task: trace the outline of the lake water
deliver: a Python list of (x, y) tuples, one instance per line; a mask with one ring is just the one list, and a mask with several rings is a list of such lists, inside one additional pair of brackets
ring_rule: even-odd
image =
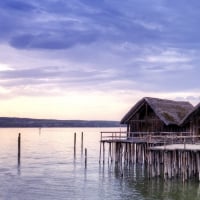
[[(0, 129), (0, 200), (66, 200), (71, 199), (80, 200), (84, 199), (91, 200), (112, 200), (119, 200), (123, 199), (128, 200), (159, 200), (163, 199), (168, 200), (193, 200), (200, 199), (200, 183), (195, 181), (191, 181), (184, 183), (178, 180), (162, 181), (160, 178), (149, 180), (145, 178), (142, 166), (135, 166), (132, 170), (124, 171), (124, 176), (122, 176), (118, 169), (105, 163), (105, 165), (99, 165), (99, 147), (100, 131), (119, 130), (115, 128), (61, 128), (27, 129)], [(18, 167), (17, 158), (17, 139), (19, 131), (21, 134), (22, 146), (21, 165)], [(84, 131), (84, 148), (87, 148), (88, 153), (87, 168), (85, 164), (84, 156), (81, 155), (81, 132)], [(76, 160), (74, 157), (74, 151), (73, 147), (74, 141), (74, 132), (77, 132), (77, 141)]]

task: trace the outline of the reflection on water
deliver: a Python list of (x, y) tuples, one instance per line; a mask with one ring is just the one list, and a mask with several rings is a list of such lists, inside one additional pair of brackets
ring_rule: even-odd
[[(0, 183), (0, 199), (13, 200), (34, 200), (38, 199), (47, 200), (82, 199), (93, 200), (108, 199), (119, 200), (123, 199), (128, 200), (160, 200), (164, 199), (173, 200), (191, 200), (200, 199), (200, 184), (195, 181), (189, 181), (183, 184), (180, 180), (172, 180), (164, 181), (158, 178), (148, 180), (145, 175), (145, 170), (142, 165), (134, 166), (130, 169), (126, 169), (118, 168), (113, 165), (99, 165), (98, 161), (99, 151), (99, 132), (103, 130), (94, 128), (86, 129), (64, 129), (0, 129)], [(85, 158), (81, 151), (81, 132), (84, 131), (84, 148), (88, 149), (87, 168), (85, 166)], [(21, 161), (19, 166), (17, 160), (17, 139), (19, 131), (21, 134)], [(76, 159), (74, 159), (74, 132), (77, 132), (77, 138)]]
[[(200, 183), (194, 180), (191, 180), (187, 182), (183, 183), (180, 179), (164, 180), (160, 178), (156, 177), (158, 178), (148, 179), (145, 175), (145, 169), (142, 168), (144, 167), (140, 165), (132, 167), (134, 168), (131, 169), (133, 170), (127, 169), (123, 171), (123, 177), (119, 168), (115, 169), (115, 177), (124, 184), (125, 191), (129, 191), (129, 189), (134, 189), (134, 191), (140, 199), (157, 200), (165, 199), (170, 200), (188, 200), (192, 199), (195, 200), (200, 199)], [(130, 199), (129, 195), (126, 199)]]

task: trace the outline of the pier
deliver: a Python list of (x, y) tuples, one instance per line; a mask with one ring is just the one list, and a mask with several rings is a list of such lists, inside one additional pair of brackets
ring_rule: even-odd
[(143, 165), (146, 170), (148, 178), (161, 177), (165, 179), (180, 178), (185, 182), (187, 180), (194, 177), (200, 181), (200, 103), (194, 107), (190, 102), (184, 101), (176, 101), (149, 97), (145, 97), (140, 100), (125, 114), (120, 123), (126, 125), (126, 131), (122, 132), (101, 132), (99, 160), (100, 163), (105, 163), (107, 158), (108, 163), (113, 163), (121, 168), (132, 168), (133, 165)]
[(192, 132), (141, 132), (136, 133), (124, 132), (101, 132), (99, 162), (105, 164), (106, 160), (109, 164), (113, 164), (120, 167), (125, 167), (130, 168), (134, 165), (139, 164), (144, 166), (147, 170), (148, 178), (161, 177), (165, 179), (180, 178), (184, 181), (188, 180), (190, 178), (197, 178), (200, 182), (200, 136), (196, 136), (192, 134)]

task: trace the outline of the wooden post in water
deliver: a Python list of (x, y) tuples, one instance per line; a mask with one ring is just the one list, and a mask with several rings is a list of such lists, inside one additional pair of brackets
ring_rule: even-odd
[(105, 142), (103, 142), (103, 165), (105, 162)]
[(87, 148), (85, 148), (85, 169), (87, 166)]
[(110, 164), (111, 158), (111, 142), (109, 143), (108, 156), (108, 164)]
[(81, 154), (83, 154), (83, 131), (81, 134)]
[(76, 131), (74, 134), (74, 158), (76, 158)]
[(184, 137), (184, 151), (186, 148), (186, 139)]
[(19, 132), (18, 139), (18, 165), (20, 165), (21, 151), (21, 135)]
[(102, 139), (102, 132), (101, 132), (100, 145), (99, 158), (99, 164), (101, 164), (101, 151)]

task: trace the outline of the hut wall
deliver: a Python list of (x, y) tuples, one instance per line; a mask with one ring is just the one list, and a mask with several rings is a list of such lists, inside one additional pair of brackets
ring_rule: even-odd
[(186, 126), (188, 124), (190, 124), (190, 131), (191, 131), (193, 135), (200, 135), (200, 113), (198, 114), (197, 112), (197, 114), (191, 117), (190, 122), (185, 125)]
[(138, 111), (128, 122), (128, 130), (131, 132), (146, 132), (163, 131), (164, 129), (164, 124), (156, 115), (149, 105), (145, 103)]

